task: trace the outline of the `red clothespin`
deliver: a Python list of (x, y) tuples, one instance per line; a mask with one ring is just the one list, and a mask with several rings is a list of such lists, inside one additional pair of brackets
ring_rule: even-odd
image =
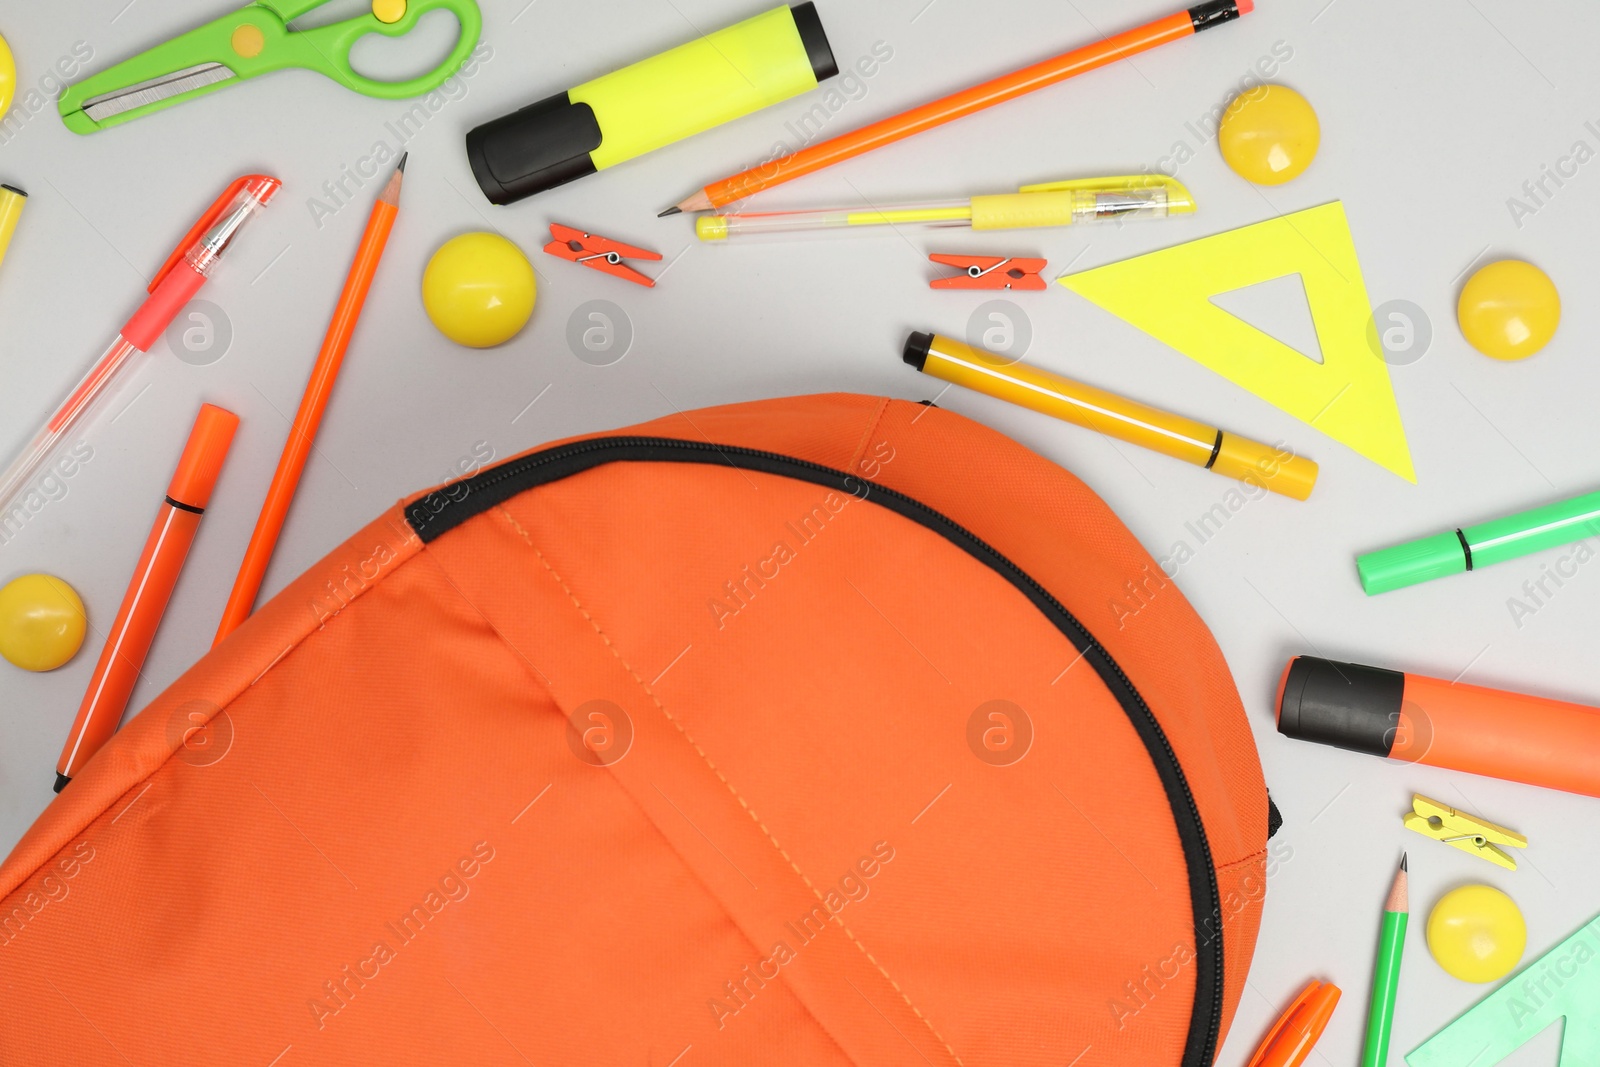
[(963, 273), (954, 277), (936, 279), (930, 284), (933, 289), (987, 290), (1013, 289), (1018, 290), (1044, 290), (1047, 286), (1040, 274), (1047, 264), (1046, 259), (933, 254), (929, 257), (932, 262), (962, 269)]
[(623, 259), (658, 260), (663, 258), (660, 254), (625, 244), (558, 224), (551, 224), (552, 241), (543, 248), (545, 252), (647, 287), (654, 287), (655, 281), (625, 264)]

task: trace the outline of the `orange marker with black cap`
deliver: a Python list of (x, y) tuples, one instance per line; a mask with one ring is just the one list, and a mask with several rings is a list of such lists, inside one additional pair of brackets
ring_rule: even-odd
[(201, 408), (113, 625), (58, 763), (55, 789), (58, 794), (91, 756), (115, 733), (171, 596), (240, 420), (231, 411), (206, 403)]
[(1303, 656), (1291, 660), (1281, 681), (1278, 696), (1278, 729), (1284, 735), (1365, 753), (1600, 797), (1600, 708), (1586, 706), (1378, 668)]

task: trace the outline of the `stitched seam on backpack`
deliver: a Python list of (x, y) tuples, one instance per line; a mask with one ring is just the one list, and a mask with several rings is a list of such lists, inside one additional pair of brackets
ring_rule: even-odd
[(1258, 862), (1267, 856), (1269, 850), (1264, 847), (1256, 852), (1246, 856), (1241, 859), (1227, 863), (1217, 865), (1216, 869), (1219, 876), (1223, 873), (1244, 865)]
[[(825, 904), (822, 894), (777, 840), (755, 811), (678, 720), (657, 698), (652, 689), (632, 667), (571, 589), (533, 542), (527, 531), (502, 504), (495, 508), (522, 538), (618, 662), (655, 706), (672, 724), (755, 823), (767, 840), (819, 901)], [(958, 1065), (964, 1064), (960, 1057), (875, 957), (835, 913), (829, 916), (901, 998), (914, 1015), (925, 1024), (932, 1035)]]
[[(87, 821), (67, 835), (68, 839), (42, 862), (23, 875), (11, 890), (0, 889), (0, 905), (10, 899), (33, 877), (50, 864), (68, 848), (72, 840), (86, 834), (120, 803), (142, 785), (153, 782), (155, 776), (169, 767), (182, 746), (181, 742), (151, 768), (133, 781), (102, 808), (90, 814)], [(274, 668), (313, 637), (319, 635), (331, 620), (342, 614), (358, 600), (422, 555), (423, 546), (419, 539), (417, 552), (402, 560), (389, 571), (360, 589), (339, 610), (332, 613), (315, 627), (293, 639), (271, 662), (223, 702), (214, 703), (219, 714), (224, 714)], [(146, 707), (152, 706), (165, 697), (175, 682)], [(201, 726), (208, 725), (218, 717), (214, 714)], [(143, 715), (146, 709), (142, 708), (137, 714)]]
[(868, 443), (873, 433), (881, 423), (892, 401), (886, 398), (879, 401), (877, 408), (873, 415), (868, 421), (852, 455), (847, 470), (853, 474), (860, 470), (860, 465), (864, 457)]

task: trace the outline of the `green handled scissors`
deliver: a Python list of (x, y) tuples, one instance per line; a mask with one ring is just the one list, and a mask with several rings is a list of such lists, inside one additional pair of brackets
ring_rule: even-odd
[[(67, 128), (84, 135), (131, 120), (232, 84), (236, 80), (292, 67), (314, 70), (362, 94), (385, 99), (400, 99), (424, 94), (440, 86), (476, 47), (481, 31), (481, 14), (475, 0), (372, 0), (371, 13), (302, 32), (288, 29), (288, 23), (323, 5), (329, 0), (257, 0), (243, 8), (116, 65), (66, 89), (57, 105)], [(459, 25), (459, 37), (448, 57), (433, 71), (404, 81), (380, 81), (358, 74), (348, 60), (356, 41), (373, 32), (396, 38), (411, 31), (423, 15), (440, 8), (454, 13)]]

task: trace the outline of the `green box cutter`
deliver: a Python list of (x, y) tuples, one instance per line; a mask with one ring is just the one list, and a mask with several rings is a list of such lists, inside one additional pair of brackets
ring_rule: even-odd
[[(67, 128), (82, 135), (126, 122), (229, 85), (236, 80), (293, 67), (317, 71), (355, 91), (377, 98), (401, 99), (423, 94), (440, 86), (477, 46), (483, 21), (476, 0), (373, 0), (370, 14), (303, 31), (290, 30), (288, 24), (329, 0), (258, 0), (241, 9), (173, 39), (69, 87), (58, 100), (59, 111)], [(404, 81), (380, 81), (357, 73), (348, 62), (351, 50), (359, 39), (374, 32), (395, 38), (411, 31), (423, 15), (440, 8), (455, 14), (460, 32), (452, 51), (435, 70)]]

